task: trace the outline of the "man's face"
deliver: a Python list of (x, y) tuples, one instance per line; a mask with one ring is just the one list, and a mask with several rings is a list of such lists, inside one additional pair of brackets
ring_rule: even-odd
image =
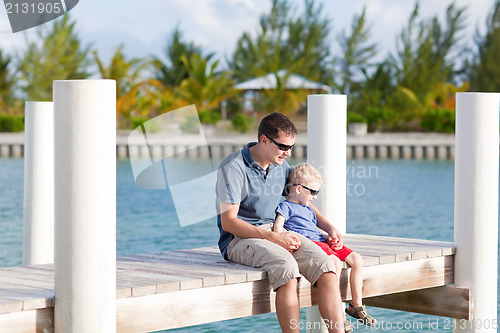
[(295, 136), (286, 136), (286, 134), (280, 131), (278, 137), (274, 139), (271, 139), (267, 137), (264, 138), (266, 144), (268, 155), (270, 162), (274, 163), (278, 165), (282, 165), (284, 161), (287, 157), (291, 155), (291, 149), (285, 150), (277, 146), (281, 145), (292, 146), (295, 144)]

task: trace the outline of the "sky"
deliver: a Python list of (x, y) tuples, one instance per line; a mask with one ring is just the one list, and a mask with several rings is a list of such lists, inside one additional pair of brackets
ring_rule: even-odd
[[(268, 13), (271, 7), (271, 0), (95, 0), (81, 0), (70, 13), (76, 24), (77, 31), (84, 44), (90, 44), (97, 49), (102, 59), (109, 59), (119, 45), (123, 44), (125, 54), (130, 57), (145, 57), (153, 55), (165, 59), (164, 52), (167, 42), (176, 26), (181, 29), (186, 41), (192, 41), (202, 46), (205, 52), (215, 52), (217, 58), (223, 60), (231, 57), (238, 39), (244, 31), (255, 33), (258, 29), (259, 19), (262, 14)], [(378, 43), (378, 57), (383, 58), (390, 52), (394, 53), (397, 36), (406, 24), (415, 4), (415, 0), (315, 0), (316, 4), (323, 3), (323, 15), (331, 21), (330, 39), (333, 54), (337, 48), (336, 37), (341, 31), (349, 29), (353, 16), (366, 7), (368, 22), (371, 26), (371, 41)], [(28, 40), (36, 37), (36, 27), (23, 32), (12, 33), (10, 27), (5, 9), (0, 8), (0, 49), (11, 55), (21, 54)], [(471, 41), (476, 29), (484, 33), (487, 14), (492, 8), (495, 0), (455, 0), (456, 6), (467, 6), (467, 26), (466, 37)], [(453, 0), (420, 0), (421, 18), (429, 18), (437, 16), (443, 23), (447, 7)], [(289, 0), (300, 12), (303, 7), (303, 0)], [(39, 27), (46, 30), (52, 26), (50, 22)]]

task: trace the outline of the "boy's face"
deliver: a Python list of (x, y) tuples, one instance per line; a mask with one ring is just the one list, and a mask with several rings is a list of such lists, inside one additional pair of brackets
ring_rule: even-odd
[(287, 150), (283, 150), (278, 147), (278, 145), (294, 146), (295, 142), (295, 136), (288, 136), (280, 130), (278, 138), (271, 139), (263, 135), (263, 139), (267, 148), (268, 156), (270, 162), (278, 165), (282, 165), (285, 159), (291, 155), (291, 149)]
[[(317, 199), (317, 192), (315, 192), (320, 190), (320, 184), (310, 184), (309, 186), (305, 185), (300, 185), (296, 186), (295, 193), (297, 194), (297, 198), (296, 199), (302, 204), (306, 206), (309, 206), (312, 201), (316, 199)], [(312, 192), (314, 192), (314, 196), (313, 194)]]

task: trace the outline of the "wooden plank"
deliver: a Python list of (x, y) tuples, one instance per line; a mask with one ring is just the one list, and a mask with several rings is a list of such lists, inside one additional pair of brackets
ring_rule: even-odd
[(203, 282), (202, 278), (198, 277), (186, 276), (186, 274), (174, 274), (170, 267), (165, 265), (160, 265), (156, 263), (140, 262), (131, 261), (129, 262), (117, 261), (117, 268), (122, 270), (133, 269), (141, 269), (146, 270), (153, 273), (159, 273), (164, 275), (163, 279), (166, 283), (178, 281), (180, 284), (180, 289), (187, 289), (200, 288), (203, 286)]
[(426, 314), (448, 317), (459, 319), (471, 320), (473, 312), (471, 295), (469, 289), (450, 286), (437, 287), (406, 292), (366, 298), (363, 300), (366, 305), (390, 309)]
[(431, 249), (447, 249), (453, 252), (449, 254), (454, 254), (456, 249), (455, 245), (451, 242), (438, 241), (430, 240), (425, 240), (406, 238), (393, 237), (385, 236), (363, 235), (357, 234), (347, 234), (345, 237), (345, 242), (354, 241), (359, 240), (367, 242), (371, 242), (374, 244), (378, 243), (385, 244), (389, 244), (393, 243), (398, 244), (404, 244), (416, 247), (425, 247)]
[(0, 326), (2, 332), (29, 333), (54, 333), (54, 310), (53, 306), (48, 308), (35, 310), (16, 312), (8, 314), (0, 314)]
[[(156, 293), (156, 284), (150, 281), (146, 282), (141, 281), (137, 281), (137, 276), (136, 278), (127, 276), (117, 279), (117, 285), (119, 282), (122, 289), (124, 285), (130, 286), (130, 296), (142, 296)], [(127, 292), (128, 295), (128, 289)]]
[(455, 248), (452, 243), (446, 244), (429, 244), (425, 242), (419, 243), (410, 242), (406, 241), (399, 242), (393, 241), (386, 241), (378, 239), (353, 239), (355, 240), (346, 241), (347, 246), (351, 245), (354, 246), (358, 245), (361, 246), (369, 246), (376, 249), (384, 249), (382, 248), (391, 249), (392, 253), (409, 252), (413, 253), (420, 252), (427, 252), (427, 257), (433, 257), (437, 256), (453, 254), (455, 252)]
[[(363, 293), (364, 297), (369, 297), (427, 288), (453, 284), (453, 256), (445, 256), (447, 257), (430, 258), (412, 261), (394, 263), (390, 264), (366, 267), (364, 270), (363, 289)], [(343, 300), (350, 300), (351, 296), (350, 287), (348, 281), (341, 279), (341, 283), (340, 288)]]
[(132, 290), (128, 282), (125, 282), (121, 283), (117, 281), (116, 284), (117, 289), (116, 292), (116, 297), (117, 299), (126, 297), (130, 297), (132, 294)]
[(54, 284), (47, 283), (43, 281), (37, 281), (36, 279), (24, 278), (17, 276), (10, 277), (6, 276), (0, 276), (0, 285), (7, 284), (21, 289), (26, 288), (31, 288), (47, 290), (54, 290)]
[(183, 265), (173, 264), (169, 263), (154, 255), (140, 255), (136, 256), (132, 256), (122, 257), (122, 259), (139, 262), (150, 262), (161, 263), (163, 267), (168, 267), (168, 271), (164, 274), (173, 275), (177, 275), (187, 277), (200, 278), (203, 282), (203, 287), (222, 285), (225, 283), (224, 274), (215, 272), (210, 272), (208, 269), (204, 271), (194, 271), (187, 266)]
[(4, 269), (0, 270), (0, 282), (10, 283), (21, 286), (26, 286), (50, 290), (54, 290), (54, 281), (53, 277), (51, 278), (43, 273), (39, 274), (31, 272), (34, 270), (28, 270), (24, 268), (20, 267), (16, 270), (12, 269)]
[(180, 278), (164, 274), (159, 274), (149, 271), (137, 269), (136, 267), (130, 265), (123, 267), (117, 267), (117, 282), (124, 284), (128, 284), (132, 290), (132, 296), (141, 296), (158, 292), (168, 292), (178, 290), (180, 289)]
[(23, 301), (18, 298), (19, 297), (12, 298), (6, 297), (2, 295), (1, 297), (0, 295), (0, 314), (15, 312), (17, 311), (21, 311), (23, 307)]
[[(441, 255), (450, 255), (455, 253), (455, 247), (453, 243), (449, 242), (430, 240), (426, 240), (406, 238), (372, 235), (350, 234), (346, 234), (344, 237), (344, 243), (348, 246), (354, 242), (360, 241), (366, 244), (378, 245), (383, 248), (393, 244), (397, 246), (406, 246), (422, 248), (423, 247), (432, 250), (445, 250)], [(196, 249), (178, 250), (176, 251), (202, 253), (207, 255), (211, 254), (220, 258), (221, 256), (218, 247), (206, 247)]]
[(117, 301), (117, 332), (123, 333), (132, 332), (154, 331), (188, 326), (234, 318), (253, 315), (275, 311), (274, 306), (274, 294), (267, 280), (261, 281), (203, 288), (195, 290), (182, 290), (170, 293), (158, 294), (140, 297), (124, 298)]
[[(0, 303), (5, 299), (11, 299), (22, 303), (22, 310), (30, 310), (44, 308), (54, 306), (54, 291), (48, 290), (44, 290), (31, 288), (27, 288), (20, 289), (15, 287), (13, 288), (6, 284), (2, 284), (0, 291)], [(11, 312), (9, 311), (1, 311), (0, 309), (0, 313)]]
[(442, 247), (427, 246), (423, 244), (397, 243), (393, 242), (387, 243), (369, 241), (371, 242), (357, 240), (345, 245), (362, 254), (377, 254), (381, 255), (397, 256), (394, 261), (416, 260), (431, 257), (442, 256)]
[(238, 283), (267, 278), (267, 274), (263, 269), (259, 269), (231, 263), (217, 261), (215, 262), (208, 262), (201, 257), (192, 257), (191, 255), (187, 255), (183, 253), (171, 253), (164, 260), (169, 263), (180, 265), (187, 266), (194, 270), (208, 270), (212, 273), (217, 273), (223, 275), (225, 279), (224, 284)]
[(54, 282), (54, 268), (46, 265), (41, 266), (22, 266), (5, 268), (0, 270), (0, 275), (7, 274), (17, 274), (21, 276), (26, 276), (35, 277), (39, 280), (42, 280), (46, 282)]

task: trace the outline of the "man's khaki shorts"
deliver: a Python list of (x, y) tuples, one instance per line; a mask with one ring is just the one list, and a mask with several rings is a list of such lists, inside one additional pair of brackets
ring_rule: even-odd
[[(333, 261), (320, 247), (301, 235), (297, 234), (301, 242), (301, 247), (292, 254), (284, 248), (268, 240), (252, 238), (240, 238), (235, 236), (228, 246), (227, 252), (229, 261), (253, 267), (264, 268), (268, 274), (269, 280), (274, 290), (285, 284), (295, 278), (300, 278), (301, 274), (313, 285), (324, 272), (331, 272), (335, 273), (335, 266)], [(273, 224), (269, 223), (259, 227), (268, 230), (272, 230)]]

